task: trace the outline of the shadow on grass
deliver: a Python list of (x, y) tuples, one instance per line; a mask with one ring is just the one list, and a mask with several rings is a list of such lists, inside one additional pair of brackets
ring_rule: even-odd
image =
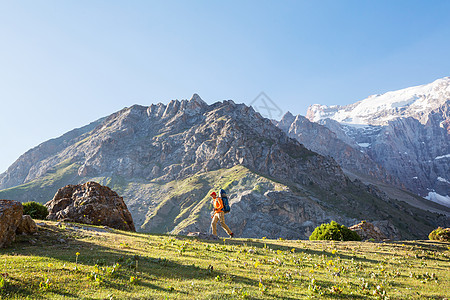
[(289, 245), (285, 246), (259, 240), (255, 239), (240, 240), (232, 239), (226, 239), (225, 242), (223, 240), (209, 240), (199, 239), (195, 237), (178, 236), (179, 239), (192, 240), (198, 240), (205, 243), (220, 245), (226, 244), (227, 245), (240, 245), (238, 246), (246, 245), (249, 247), (253, 247), (261, 249), (265, 248), (270, 249), (276, 251), (278, 250), (283, 251), (291, 251), (293, 248), (295, 253), (301, 253), (315, 255), (338, 256), (342, 259), (346, 259), (364, 262), (373, 263), (380, 263), (380, 260), (375, 260), (362, 257), (354, 255), (349, 255), (341, 253), (336, 254), (332, 254), (331, 251), (320, 250), (316, 250), (307, 248), (294, 247)]
[[(116, 263), (121, 265), (120, 271), (113, 277), (106, 277), (101, 286), (108, 289), (132, 292), (132, 286), (129, 282), (130, 276), (136, 276), (138, 279), (135, 285), (167, 293), (189, 294), (184, 291), (180, 291), (172, 287), (165, 287), (161, 283), (164, 279), (187, 280), (214, 280), (216, 276), (225, 277), (229, 276), (227, 273), (193, 265), (186, 265), (167, 258), (151, 257), (152, 253), (144, 248), (137, 249), (125, 245), (123, 249), (112, 248), (89, 242), (89, 236), (82, 237), (82, 233), (53, 226), (44, 225), (40, 227), (38, 235), (34, 236), (18, 236), (15, 243), (7, 249), (0, 249), (0, 254), (50, 258), (60, 262), (64, 267), (56, 269), (54, 274), (50, 273), (53, 278), (67, 274), (81, 278), (86, 278), (93, 272), (95, 265), (101, 267), (110, 267)], [(35, 295), (35, 289), (39, 290), (39, 282), (41, 278), (31, 284), (22, 281), (18, 278), (10, 277), (12, 281), (10, 287), (1, 291), (0, 297), (10, 293), (23, 297)], [(234, 281), (250, 285), (256, 286), (259, 282), (245, 277), (232, 275)], [(63, 287), (58, 290), (50, 289), (46, 293), (51, 293), (67, 297), (78, 297), (79, 295), (66, 292)], [(115, 235), (135, 236), (145, 239), (145, 236), (113, 230)], [(44, 274), (47, 269), (45, 260), (42, 264), (39, 271)], [(77, 258), (77, 269), (73, 269)], [(138, 254), (137, 250), (141, 251), (142, 257)], [(68, 262), (71, 267), (65, 267)], [(80, 252), (78, 259), (76, 252)], [(97, 238), (102, 239), (101, 235)]]

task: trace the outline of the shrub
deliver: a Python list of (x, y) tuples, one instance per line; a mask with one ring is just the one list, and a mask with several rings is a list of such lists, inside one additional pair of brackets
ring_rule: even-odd
[(315, 228), (315, 229), (309, 238), (309, 240), (326, 240), (347, 241), (360, 241), (361, 239), (359, 235), (355, 232), (349, 229), (345, 225), (341, 225), (334, 221), (329, 222), (331, 223), (325, 223)]
[(39, 203), (33, 201), (29, 202), (23, 203), (24, 215), (29, 215), (34, 219), (45, 219), (49, 213), (46, 207), (43, 205)]
[(446, 242), (450, 242), (450, 228), (446, 228), (438, 227), (438, 228), (432, 231), (428, 236), (430, 240), (433, 240)]

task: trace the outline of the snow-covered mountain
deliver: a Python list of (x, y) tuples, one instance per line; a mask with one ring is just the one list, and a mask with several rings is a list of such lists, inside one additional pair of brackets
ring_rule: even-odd
[(385, 93), (381, 95), (374, 95), (350, 105), (342, 106), (327, 106), (315, 104), (309, 108), (306, 116), (309, 120), (323, 125), (327, 127), (348, 143), (349, 139), (357, 145), (358, 149), (366, 154), (373, 160), (402, 182), (408, 189), (426, 198), (450, 207), (450, 77), (445, 77), (428, 84)]
[(349, 105), (341, 106), (338, 105), (330, 106), (315, 104), (309, 107), (306, 117), (313, 122), (329, 118), (337, 121), (343, 124), (364, 125), (387, 125), (389, 121), (401, 118), (411, 117), (418, 120), (423, 124), (427, 123), (429, 114), (443, 105), (450, 100), (450, 77), (444, 77), (429, 84), (407, 88), (401, 90), (388, 92), (380, 95), (372, 95), (365, 99)]

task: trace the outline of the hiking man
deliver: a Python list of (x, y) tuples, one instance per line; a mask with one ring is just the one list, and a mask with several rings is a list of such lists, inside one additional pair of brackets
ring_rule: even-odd
[(229, 228), (225, 223), (224, 214), (223, 208), (224, 208), (223, 202), (221, 198), (216, 196), (218, 195), (214, 192), (213, 192), (209, 195), (213, 198), (212, 202), (214, 210), (214, 213), (212, 217), (211, 228), (212, 226), (213, 235), (217, 236), (217, 222), (220, 221), (220, 224), (225, 231), (227, 232), (230, 237), (233, 237), (234, 235)]

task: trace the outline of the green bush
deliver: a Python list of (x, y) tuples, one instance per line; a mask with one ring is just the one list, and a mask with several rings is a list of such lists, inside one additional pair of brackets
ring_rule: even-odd
[(345, 225), (341, 225), (334, 221), (329, 222), (331, 223), (325, 223), (315, 228), (315, 229), (309, 238), (309, 240), (326, 240), (347, 241), (360, 241), (361, 239), (359, 235), (355, 232), (349, 229)]
[(450, 242), (450, 228), (446, 228), (438, 227), (438, 228), (432, 231), (428, 236), (430, 240), (433, 240), (446, 242)]
[(29, 215), (34, 219), (45, 219), (49, 213), (46, 207), (43, 205), (39, 203), (33, 201), (29, 202), (23, 203), (24, 215)]

